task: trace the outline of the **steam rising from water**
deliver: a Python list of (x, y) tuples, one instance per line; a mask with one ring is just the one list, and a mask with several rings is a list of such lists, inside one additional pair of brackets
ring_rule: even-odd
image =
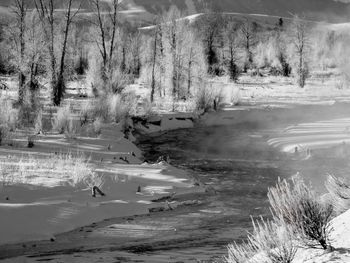
[(307, 149), (314, 149), (327, 148), (338, 145), (346, 143), (350, 143), (350, 118), (344, 118), (340, 119), (336, 119), (327, 121), (322, 121), (310, 123), (305, 123), (292, 126), (288, 127), (280, 136), (269, 140), (268, 143), (272, 146), (278, 148), (284, 152), (290, 153), (294, 152), (296, 148), (300, 151), (307, 151)]

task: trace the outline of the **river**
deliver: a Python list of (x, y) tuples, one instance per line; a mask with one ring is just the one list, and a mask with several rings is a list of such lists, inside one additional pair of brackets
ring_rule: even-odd
[[(312, 158), (306, 158), (306, 152), (286, 153), (268, 144), (268, 141), (283, 134), (286, 127), (299, 123), (312, 121), (331, 120), (348, 116), (349, 105), (336, 105), (334, 106), (307, 106), (290, 109), (275, 109), (261, 115), (258, 110), (253, 122), (249, 116), (253, 113), (247, 113), (247, 118), (240, 116), (241, 122), (229, 125), (177, 130), (149, 136), (140, 136), (138, 146), (143, 150), (145, 160), (154, 161), (160, 156), (169, 156), (172, 165), (186, 170), (194, 178), (210, 189), (209, 193), (197, 197), (203, 204), (197, 207), (192, 207), (168, 216), (169, 222), (174, 222), (178, 230), (175, 236), (168, 236), (168, 249), (163, 248), (148, 253), (146, 258), (152, 262), (152, 257), (169, 256), (167, 262), (195, 262), (199, 260), (206, 262), (220, 261), (226, 252), (226, 244), (235, 241), (239, 242), (246, 237), (247, 231), (251, 230), (251, 216), (255, 217), (261, 215), (269, 217), (269, 209), (267, 197), (268, 188), (275, 185), (278, 178), (289, 178), (297, 173), (301, 174), (311, 184), (320, 195), (325, 193), (324, 183), (327, 173), (332, 173), (338, 176), (346, 176), (349, 169), (348, 158), (333, 155), (338, 146), (314, 150)], [(310, 131), (308, 140), (312, 140), (314, 134)], [(320, 132), (316, 125), (313, 132)]]

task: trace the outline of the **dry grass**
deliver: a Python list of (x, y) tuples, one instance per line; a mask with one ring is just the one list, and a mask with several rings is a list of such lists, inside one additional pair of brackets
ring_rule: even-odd
[(253, 224), (253, 232), (248, 235), (248, 241), (240, 245), (235, 243), (228, 246), (228, 256), (226, 259), (226, 263), (243, 263), (247, 262), (254, 263), (268, 262), (275, 263), (291, 263), (295, 256), (297, 249), (293, 241), (292, 233), (288, 226), (278, 221), (267, 221), (262, 218), (259, 220), (252, 220)]
[(248, 241), (247, 243), (245, 243), (239, 244), (235, 243), (228, 245), (228, 255), (229, 256), (225, 257), (225, 262), (230, 263), (245, 263), (250, 262), (254, 263), (253, 259), (254, 255), (255, 257), (256, 251)]
[(292, 230), (291, 232), (289, 226), (278, 220), (272, 221), (266, 221), (261, 218), (261, 220), (253, 221), (253, 225), (254, 229), (253, 234), (249, 235), (249, 240), (253, 247), (259, 252), (266, 255), (272, 263), (291, 263), (295, 256), (297, 249), (294, 244)]
[(38, 158), (31, 156), (23, 157), (19, 158), (11, 156), (0, 160), (0, 183), (4, 185), (26, 184), (39, 185), (50, 187), (66, 185), (69, 185), (73, 187), (90, 187), (101, 184), (101, 177), (94, 173), (93, 169), (88, 160), (84, 156), (79, 154), (75, 155), (71, 154), (53, 154), (46, 158)]

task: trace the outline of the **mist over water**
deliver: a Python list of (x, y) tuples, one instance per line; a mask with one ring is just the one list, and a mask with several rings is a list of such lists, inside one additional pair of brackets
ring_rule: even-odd
[[(198, 222), (191, 225), (190, 229), (183, 233), (180, 226), (177, 233), (182, 233), (185, 237), (200, 236), (196, 244), (196, 250), (200, 250), (204, 259), (218, 258), (226, 253), (226, 245), (234, 240), (239, 242), (246, 237), (246, 231), (251, 231), (250, 216), (270, 216), (267, 195), (268, 188), (275, 185), (278, 178), (289, 178), (298, 173), (311, 183), (315, 189), (320, 195), (325, 193), (324, 182), (329, 172), (338, 176), (346, 176), (350, 168), (346, 148), (341, 142), (318, 148), (312, 148), (313, 141), (327, 141), (327, 135), (322, 138), (312, 136), (319, 133), (318, 129), (321, 125), (325, 128), (333, 125), (339, 129), (339, 119), (347, 115), (348, 106), (338, 105), (332, 107), (326, 106), (304, 107), (305, 112), (301, 115), (302, 109), (273, 110), (268, 113), (271, 118), (259, 118), (259, 113), (246, 112), (246, 118), (238, 124), (225, 126), (203, 127), (173, 131), (149, 137), (140, 138), (139, 145), (143, 150), (145, 159), (149, 161), (156, 161), (159, 156), (170, 155), (171, 164), (186, 170), (195, 178), (211, 189), (215, 189), (216, 193), (198, 197), (205, 204), (199, 208), (195, 207), (184, 211), (182, 215), (178, 215), (180, 222), (182, 217), (194, 214)], [(284, 142), (299, 144), (297, 136), (292, 134), (293, 139), (287, 139), (293, 130), (297, 135), (308, 125), (302, 125), (300, 129), (288, 127), (301, 123), (314, 121), (319, 122), (323, 118), (329, 125), (318, 124), (309, 126), (316, 129), (308, 129), (308, 138), (302, 137), (305, 148), (300, 147), (298, 153), (283, 151)], [(176, 244), (173, 253), (178, 252), (177, 260), (185, 260), (182, 256), (185, 250), (190, 255), (190, 240), (187, 244), (186, 239), (180, 244)], [(313, 149), (311, 156), (307, 152), (307, 146)], [(280, 142), (278, 146), (272, 145), (270, 141)], [(156, 251), (157, 255), (169, 252)], [(254, 122), (251, 114), (256, 114)]]

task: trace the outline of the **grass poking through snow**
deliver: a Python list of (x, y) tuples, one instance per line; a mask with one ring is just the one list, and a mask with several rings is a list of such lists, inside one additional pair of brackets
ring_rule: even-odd
[(37, 158), (33, 156), (22, 157), (20, 158), (10, 156), (4, 159), (0, 159), (0, 184), (4, 186), (19, 184), (27, 184), (51, 187), (59, 186), (86, 187), (97, 186), (101, 184), (101, 178), (94, 171), (88, 160), (82, 155), (75, 155), (71, 154), (53, 154), (45, 158)]

